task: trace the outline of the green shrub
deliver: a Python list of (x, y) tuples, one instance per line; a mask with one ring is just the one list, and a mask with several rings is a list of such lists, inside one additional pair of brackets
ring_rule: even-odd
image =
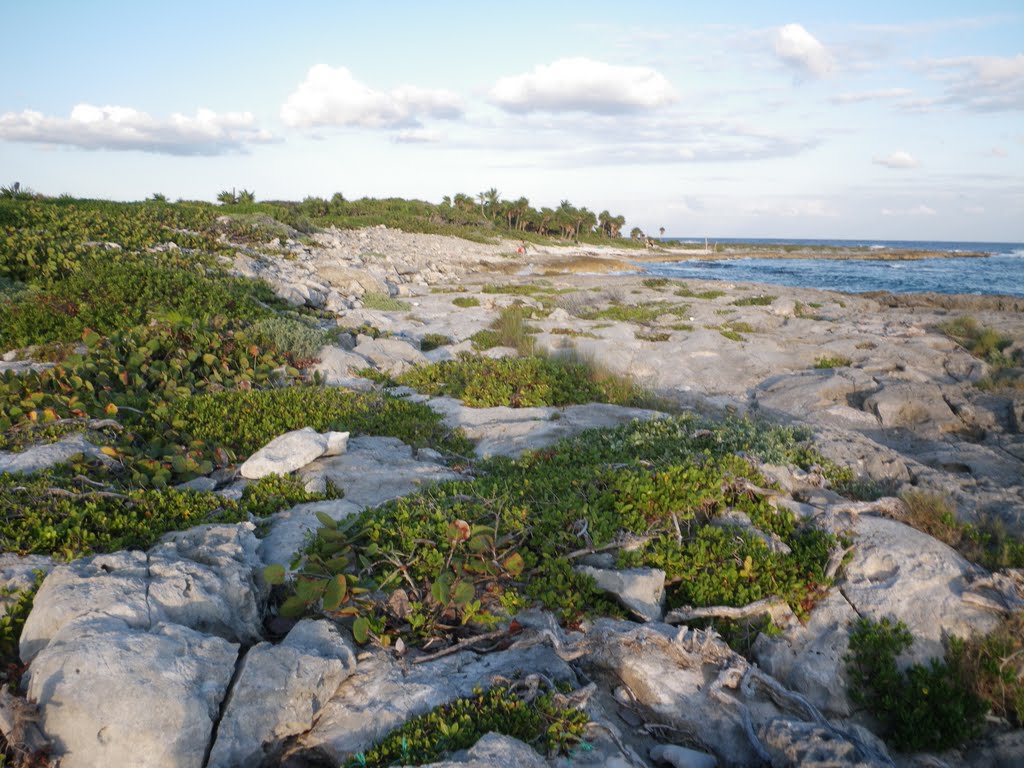
[(440, 761), (450, 753), (472, 747), (480, 738), (490, 732), (503, 734), (530, 744), (543, 755), (569, 754), (570, 749), (582, 741), (589, 718), (583, 711), (560, 706), (556, 702), (557, 691), (550, 691), (528, 702), (507, 688), (497, 687), (487, 691), (477, 690), (473, 696), (454, 700), (425, 714), (415, 717), (390, 734), (379, 744), (367, 751), (359, 753), (344, 764), (344, 768), (372, 768), (396, 765), (421, 765)]
[(695, 298), (705, 300), (712, 300), (726, 295), (725, 291), (714, 289), (698, 292), (693, 291), (689, 286), (684, 286), (673, 291), (676, 296), (687, 298)]
[(758, 296), (744, 297), (737, 299), (732, 302), (732, 305), (737, 306), (767, 306), (773, 303), (777, 297), (773, 295), (760, 295)]
[(217, 393), (187, 398), (177, 402), (168, 414), (168, 420), (183, 439), (201, 441), (210, 446), (224, 449), (240, 460), (250, 455), (279, 434), (309, 426), (320, 432), (331, 430), (396, 437), (415, 447), (430, 447), (458, 453), (471, 452), (471, 447), (462, 435), (445, 427), (441, 417), (425, 405), (376, 393), (360, 393), (331, 388), (307, 387), (292, 387), (284, 389)]
[(583, 310), (578, 314), (582, 319), (595, 320), (611, 320), (617, 322), (628, 322), (640, 324), (644, 324), (652, 322), (663, 315), (685, 316), (689, 311), (686, 305), (658, 301), (637, 305), (613, 304), (607, 308)]
[(955, 654), (947, 654), (947, 663), (933, 659), (928, 666), (915, 664), (902, 671), (897, 665), (897, 656), (911, 646), (913, 637), (902, 622), (892, 623), (887, 618), (877, 623), (869, 619), (859, 619), (851, 633), (847, 666), (850, 677), (850, 695), (854, 702), (865, 706), (882, 722), (895, 746), (905, 751), (942, 750), (957, 746), (979, 735), (988, 706), (963, 685)]
[(982, 326), (972, 317), (964, 316), (949, 321), (940, 325), (939, 329), (974, 356), (984, 360), (997, 367), (1011, 366), (1015, 362), (1004, 356), (1003, 351), (1014, 342), (1011, 338), (1003, 335), (993, 329)]
[(645, 287), (655, 289), (662, 288), (669, 285), (670, 281), (668, 278), (660, 277), (654, 278), (647, 278), (641, 281), (641, 284)]
[(520, 354), (527, 355), (532, 353), (535, 342), (531, 335), (537, 333), (539, 329), (527, 323), (532, 314), (530, 310), (521, 306), (511, 306), (502, 309), (487, 329), (478, 332), (471, 337), (475, 349), (482, 351), (500, 346), (515, 348)]
[(852, 362), (850, 358), (843, 356), (825, 356), (816, 358), (814, 367), (817, 369), (828, 369), (851, 366)]
[(369, 293), (365, 293), (360, 299), (364, 308), (372, 310), (383, 311), (407, 311), (411, 310), (411, 305), (407, 302), (381, 294)]
[(457, 359), (411, 369), (398, 377), (398, 383), (431, 395), (447, 395), (461, 400), (471, 407), (492, 407), (502, 405), (515, 408), (550, 405), (558, 406), (591, 402), (612, 402), (625, 405), (638, 404), (645, 401), (645, 396), (636, 386), (626, 384), (619, 378), (603, 375), (585, 364), (570, 360), (534, 357), (494, 359), (463, 354)]
[(988, 704), (993, 714), (1005, 718), (1018, 728), (1024, 725), (1024, 614), (1019, 612), (1004, 618), (998, 627), (986, 636), (976, 636), (965, 641), (953, 638), (950, 650), (964, 683), (973, 693)]
[[(619, 555), (620, 566), (645, 565), (666, 569), (668, 604), (740, 604), (773, 594), (781, 597), (803, 616), (826, 591), (825, 567), (837, 543), (833, 536), (799, 525), (790, 511), (776, 510), (754, 488), (768, 483), (738, 451), (770, 461), (808, 465), (819, 458), (799, 442), (798, 433), (741, 420), (718, 423), (683, 416), (591, 432), (517, 459), (495, 458), (480, 464), (476, 479), (437, 485), (337, 523), (328, 518), (307, 550), (293, 561), (300, 571), (280, 612), (298, 616), (308, 610), (359, 617), (353, 627), (360, 642), (372, 639), (385, 645), (397, 635), (418, 643), (461, 624), (485, 629), (530, 602), (540, 603), (571, 625), (586, 616), (623, 613), (588, 578), (573, 571), (574, 553), (631, 541), (634, 548)], [(739, 528), (707, 525), (728, 508), (741, 511), (763, 531), (776, 535), (790, 547), (790, 554), (773, 553), (759, 538)], [(384, 606), (388, 593), (401, 585), (413, 606), (405, 616), (396, 616)], [(284, 568), (275, 568), (275, 577), (284, 579)]]
[(431, 333), (423, 336), (420, 340), (420, 350), (424, 352), (429, 351), (452, 344), (453, 340), (447, 335), (435, 333)]
[(461, 296), (452, 299), (452, 304), (458, 307), (462, 308), (477, 307), (481, 305), (479, 299), (474, 296)]
[(293, 365), (305, 363), (316, 358), (320, 350), (329, 341), (329, 334), (308, 321), (290, 317), (274, 316), (255, 320), (246, 330), (250, 340), (262, 348), (272, 348), (285, 355)]

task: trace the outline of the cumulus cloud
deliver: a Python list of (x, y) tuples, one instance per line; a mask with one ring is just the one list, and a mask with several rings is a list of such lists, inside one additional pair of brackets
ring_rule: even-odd
[(405, 84), (388, 92), (373, 89), (356, 79), (346, 67), (335, 68), (319, 63), (311, 68), (303, 81), (288, 97), (281, 109), (281, 120), (290, 127), (307, 128), (334, 126), (352, 126), (368, 128), (418, 128), (422, 118), (452, 119), (463, 115), (463, 106), (458, 96), (447, 90), (421, 88)]
[(670, 82), (656, 70), (647, 67), (612, 65), (580, 57), (557, 60), (548, 65), (539, 65), (531, 72), (499, 79), (490, 92), (491, 100), (506, 111), (518, 113), (537, 111), (580, 111), (601, 114), (614, 114), (664, 106), (676, 100), (676, 94)]
[(945, 83), (944, 103), (956, 104), (978, 112), (1012, 111), (1024, 109), (1024, 53), (1009, 57), (977, 56), (946, 59), (930, 62), (928, 66), (933, 76)]
[(157, 119), (144, 112), (121, 106), (96, 106), (83, 103), (75, 106), (68, 117), (49, 117), (37, 111), (8, 112), (0, 115), (0, 140), (72, 146), (92, 150), (131, 150), (183, 156), (196, 155), (209, 156), (246, 151), (248, 145), (275, 141), (271, 134), (256, 127), (252, 113), (216, 113), (207, 109), (199, 109), (193, 117), (175, 113), (164, 119)]
[(802, 25), (793, 23), (780, 27), (775, 32), (773, 41), (775, 54), (785, 63), (802, 73), (817, 77), (823, 77), (833, 69), (833, 58), (830, 52), (809, 32)]
[(893, 209), (885, 208), (880, 211), (883, 216), (896, 216), (900, 217), (907, 216), (933, 216), (937, 215), (937, 211), (924, 204), (920, 204), (906, 209)]
[(914, 168), (919, 165), (918, 161), (909, 153), (904, 151), (896, 151), (884, 156), (877, 156), (872, 159), (875, 164), (884, 166), (893, 169), (905, 169)]

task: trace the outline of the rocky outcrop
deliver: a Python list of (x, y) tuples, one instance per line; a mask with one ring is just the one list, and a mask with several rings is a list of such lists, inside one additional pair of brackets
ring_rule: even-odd
[(240, 467), (239, 471), (243, 478), (256, 479), (273, 474), (285, 475), (308, 464), (321, 456), (334, 456), (342, 454), (346, 450), (349, 432), (328, 432), (321, 435), (309, 426), (283, 434), (276, 438), (250, 456)]

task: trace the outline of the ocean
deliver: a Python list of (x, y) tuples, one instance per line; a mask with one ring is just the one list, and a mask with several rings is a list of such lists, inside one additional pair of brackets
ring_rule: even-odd
[[(707, 243), (779, 246), (864, 248), (878, 250), (892, 249), (933, 251), (955, 254), (947, 257), (908, 261), (843, 259), (775, 258), (739, 258), (724, 260), (695, 260), (640, 264), (648, 274), (666, 277), (764, 283), (856, 293), (879, 291), (899, 293), (933, 292), (1024, 296), (1024, 243), (857, 240), (806, 240), (721, 238), (716, 240), (709, 238)], [(704, 245), (704, 238), (667, 237), (662, 240)], [(986, 257), (956, 257), (955, 253), (980, 252), (991, 254)]]

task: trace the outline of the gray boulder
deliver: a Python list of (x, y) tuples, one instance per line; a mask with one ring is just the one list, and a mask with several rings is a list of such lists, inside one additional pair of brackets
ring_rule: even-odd
[(178, 625), (160, 623), (149, 629), (136, 628), (119, 619), (92, 613), (65, 624), (35, 658), (29, 673), (28, 697), (39, 704), (42, 726), (53, 742), (55, 753), (64, 768), (93, 768), (97, 766), (132, 766), (136, 768), (201, 768), (225, 692), (232, 677), (238, 646), (220, 638), (208, 636)]
[(66, 625), (83, 618), (116, 619), (132, 630), (148, 631), (158, 624), (181, 624), (196, 630), (219, 635), (234, 642), (253, 642), (261, 638), (263, 594), (252, 573), (260, 566), (253, 524), (246, 523), (235, 526), (204, 526), (170, 535), (148, 552), (122, 552), (85, 558), (54, 568), (40, 587), (20, 638), (20, 656), (28, 664)]
[(428, 360), (418, 348), (400, 339), (379, 338), (364, 341), (356, 346), (353, 351), (367, 360), (383, 372), (392, 376), (397, 376), (414, 366), (426, 364)]
[(352, 674), (357, 664), (353, 650), (331, 622), (304, 620), (295, 625), (281, 644), (261, 643), (250, 649), (241, 662), (234, 685), (227, 700), (208, 763), (208, 768), (229, 768), (233, 766), (258, 764), (286, 738), (308, 731), (320, 711), (342, 682)]
[(249, 479), (258, 479), (271, 474), (285, 475), (324, 455), (337, 455), (345, 452), (349, 432), (335, 432), (319, 433), (310, 426), (278, 436), (251, 456), (241, 466), (239, 471), (242, 476)]
[(599, 568), (589, 565), (582, 565), (575, 570), (593, 578), (599, 588), (614, 595), (617, 600), (634, 614), (646, 621), (659, 621), (664, 617), (665, 595), (665, 572), (654, 568), (635, 568), (622, 570)]
[(88, 457), (105, 461), (110, 461), (102, 452), (101, 447), (88, 441), (83, 433), (75, 433), (66, 436), (55, 442), (32, 446), (20, 452), (0, 452), (0, 473), (35, 473), (66, 462), (77, 454), (83, 454)]

